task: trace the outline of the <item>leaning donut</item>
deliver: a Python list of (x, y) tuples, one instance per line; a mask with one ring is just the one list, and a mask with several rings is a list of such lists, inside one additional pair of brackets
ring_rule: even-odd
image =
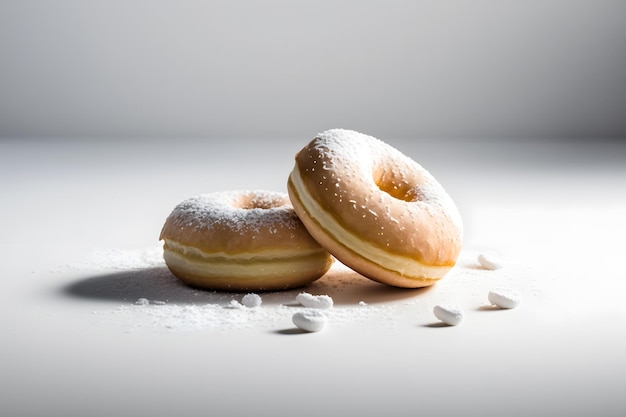
[(391, 146), (373, 137), (349, 130), (335, 129), (321, 133), (297, 154), (295, 166), (289, 177), (288, 190), (294, 209), (313, 237), (339, 260), (359, 273), (376, 281), (397, 287), (414, 288), (432, 285), (446, 274), (454, 265), (461, 249), (462, 223), (457, 207), (439, 183), (420, 165)]
[(321, 277), (330, 267), (333, 261), (331, 255), (312, 238), (296, 215), (289, 201), (288, 194), (262, 191), (231, 191), (201, 195), (185, 200), (176, 206), (165, 222), (160, 237), (164, 242), (164, 260), (171, 272), (183, 281), (193, 286), (216, 290), (247, 291), (279, 290), (304, 286)]

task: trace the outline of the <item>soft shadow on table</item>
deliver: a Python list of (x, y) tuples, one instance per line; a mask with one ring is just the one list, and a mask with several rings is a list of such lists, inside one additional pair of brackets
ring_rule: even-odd
[[(143, 297), (151, 302), (166, 302), (172, 304), (214, 304), (227, 305), (232, 300), (240, 301), (244, 293), (209, 291), (191, 287), (178, 280), (166, 267), (162, 266), (143, 269), (88, 276), (63, 287), (61, 292), (68, 296), (77, 298), (134, 303)], [(390, 287), (367, 279), (355, 272), (343, 267), (337, 268), (333, 267), (325, 276), (306, 287), (291, 290), (261, 293), (265, 305), (295, 305), (295, 297), (303, 291), (318, 295), (324, 294), (332, 297), (335, 305), (353, 305), (362, 302), (369, 304), (380, 304), (412, 298), (428, 291), (428, 288), (416, 289), (405, 289)]]

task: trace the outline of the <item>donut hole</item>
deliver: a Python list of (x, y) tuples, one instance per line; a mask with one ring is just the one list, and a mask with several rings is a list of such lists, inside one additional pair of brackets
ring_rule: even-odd
[(375, 175), (374, 181), (379, 189), (397, 199), (407, 202), (412, 202), (420, 200), (420, 195), (415, 184), (413, 184), (405, 179), (401, 179), (387, 172), (383, 171), (379, 175)]
[(280, 198), (272, 195), (266, 195), (257, 193), (255, 194), (245, 195), (240, 198), (242, 199), (234, 204), (240, 208), (245, 210), (260, 209), (269, 209), (279, 207), (285, 205), (286, 203), (284, 198)]

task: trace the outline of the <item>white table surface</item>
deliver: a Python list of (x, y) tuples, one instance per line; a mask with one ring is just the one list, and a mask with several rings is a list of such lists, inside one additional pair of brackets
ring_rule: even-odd
[[(614, 416), (626, 414), (626, 318), (624, 253), (626, 248), (626, 147), (618, 142), (466, 141), (388, 141), (430, 169), (457, 202), (465, 221), (465, 246), (458, 266), (436, 286), (426, 290), (394, 290), (338, 268), (306, 290), (330, 295), (336, 300), (328, 327), (320, 333), (295, 332), (290, 315), (299, 308), (290, 304), (298, 291), (264, 294), (264, 303), (256, 313), (227, 309), (228, 302), (242, 295), (198, 291), (182, 286), (165, 270), (159, 257), (158, 234), (165, 218), (177, 202), (196, 194), (226, 189), (257, 188), (283, 191), (295, 154), (309, 139), (262, 141), (247, 140), (4, 140), (0, 142), (1, 240), (0, 292), (2, 329), (0, 387), (0, 416), (226, 416), (261, 415), (276, 416), (473, 415), (480, 416), (521, 415)], [(512, 311), (487, 308), (486, 292), (497, 286), (513, 287), (522, 294), (522, 304)], [(446, 302), (460, 305), (466, 317), (458, 327), (441, 327), (432, 314), (432, 306)], [(507, 259), (501, 271), (480, 270), (475, 256), (484, 251), (498, 251)], [(141, 296), (166, 305), (135, 306)], [(218, 304), (214, 318), (204, 309), (207, 304)], [(230, 313), (239, 322), (228, 323)], [(198, 314), (208, 321), (194, 321)]]

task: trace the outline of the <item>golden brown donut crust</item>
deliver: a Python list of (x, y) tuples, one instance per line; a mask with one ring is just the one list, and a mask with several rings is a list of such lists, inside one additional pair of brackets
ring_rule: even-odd
[(166, 220), (159, 239), (164, 240), (164, 258), (169, 269), (179, 278), (192, 285), (211, 289), (230, 290), (271, 290), (291, 288), (305, 285), (321, 277), (331, 266), (332, 258), (310, 235), (296, 215), (286, 194), (255, 190), (214, 193), (192, 197), (178, 204)]
[[(296, 163), (288, 181), (288, 190), (296, 212), (314, 237), (341, 261), (370, 278), (396, 286), (418, 287), (432, 284), (454, 265), (460, 252), (462, 231), (460, 215), (452, 200), (432, 175), (417, 163), (390, 146), (372, 137), (348, 130), (335, 129), (320, 134), (296, 155)], [(417, 276), (408, 270), (425, 270)], [(393, 259), (386, 259), (389, 254)]]

